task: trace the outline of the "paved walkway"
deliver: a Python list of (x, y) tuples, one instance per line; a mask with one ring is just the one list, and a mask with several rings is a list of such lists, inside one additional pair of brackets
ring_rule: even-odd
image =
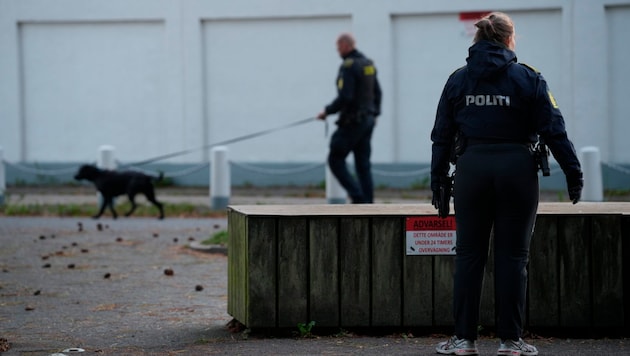
[[(271, 187), (267, 188), (245, 188), (233, 189), (230, 199), (230, 205), (269, 204), (326, 204), (327, 200), (324, 189), (292, 187)], [(6, 190), (6, 204), (26, 205), (31, 204), (60, 204), (64, 203), (85, 204), (91, 204), (96, 202), (96, 192), (92, 186), (86, 185), (71, 187), (14, 187)], [(185, 203), (206, 206), (210, 204), (211, 199), (208, 189), (200, 188), (156, 188), (157, 200), (168, 203)], [(429, 190), (377, 190), (374, 203), (430, 203), (431, 195)], [(148, 204), (143, 195), (137, 195), (138, 204)], [(124, 202), (128, 198), (120, 196), (117, 201)]]
[[(0, 339), (6, 339), (12, 347), (1, 355), (49, 356), (56, 353), (90, 355), (346, 355), (434, 355), (434, 344), (442, 340), (442, 334), (434, 337), (409, 335), (367, 336), (346, 334), (341, 337), (325, 336), (310, 339), (271, 337), (263, 335), (230, 332), (226, 325), (232, 318), (227, 313), (227, 257), (222, 254), (212, 254), (187, 248), (191, 242), (200, 241), (227, 227), (226, 219), (185, 219), (169, 218), (162, 220), (135, 217), (113, 220), (108, 217), (97, 220), (86, 218), (23, 217), (0, 217)], [(541, 355), (630, 355), (630, 339), (575, 340), (570, 339), (540, 338), (532, 341), (541, 349)], [(481, 339), (479, 348), (483, 355), (495, 355), (497, 344), (495, 339)]]

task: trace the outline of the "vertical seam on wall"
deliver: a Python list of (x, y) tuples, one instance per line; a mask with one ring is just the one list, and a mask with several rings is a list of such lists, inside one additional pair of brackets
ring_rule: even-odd
[(19, 20), (17, 23), (17, 32), (18, 60), (17, 64), (18, 68), (18, 81), (19, 105), (18, 103), (19, 111), (19, 123), (20, 155), (21, 161), (24, 162), (27, 160), (27, 148), (26, 117), (26, 110), (25, 95), (26, 91), (25, 86), (26, 86), (25, 82), (24, 53), (24, 47), (22, 39), (23, 35), (23, 28), (22, 24)]

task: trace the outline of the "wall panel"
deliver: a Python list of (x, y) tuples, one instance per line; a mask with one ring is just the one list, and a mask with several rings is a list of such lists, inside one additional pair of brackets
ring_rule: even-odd
[(98, 146), (102, 144), (115, 145), (118, 154), (127, 159), (143, 159), (160, 151), (160, 143), (164, 137), (162, 109), (164, 83), (162, 76), (164, 58), (163, 35), (163, 22), (99, 22), (21, 23), (20, 32), (23, 118), (26, 142), (26, 160), (55, 162), (93, 160)]
[[(330, 17), (326, 18), (209, 20), (202, 23), (203, 38), (204, 100), (205, 111), (204, 118), (207, 129), (206, 135), (208, 144), (280, 126), (314, 116), (336, 96), (335, 80), (341, 60), (336, 52), (335, 41), (339, 32), (348, 31), (350, 27), (350, 17)], [(328, 142), (324, 134), (324, 123), (314, 122), (230, 146), (230, 159), (244, 161), (284, 161), (325, 160)], [(329, 120), (331, 125), (335, 118), (331, 116)]]
[(628, 40), (630, 17), (630, 6), (608, 8), (606, 12), (608, 36), (608, 112), (608, 118), (593, 118), (594, 121), (609, 119), (610, 123), (610, 149), (611, 155), (610, 160), (620, 163), (630, 163), (630, 158), (626, 152), (630, 152), (630, 141), (627, 137), (627, 133), (630, 132), (630, 123), (628, 119), (630, 111), (630, 102), (627, 98), (630, 87), (630, 69), (626, 61), (630, 56), (630, 46), (628, 46)]

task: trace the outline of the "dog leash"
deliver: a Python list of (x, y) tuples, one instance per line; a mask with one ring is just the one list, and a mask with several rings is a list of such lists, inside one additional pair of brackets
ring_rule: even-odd
[(205, 150), (217, 146), (225, 145), (261, 136), (293, 127), (305, 124), (315, 120), (314, 116), (301, 120), (269, 129), (241, 136), (218, 142), (198, 147), (199, 148), (188, 149), (171, 153), (158, 156), (138, 162), (122, 165), (121, 168), (132, 166), (140, 166), (157, 161), (182, 155), (201, 150)]

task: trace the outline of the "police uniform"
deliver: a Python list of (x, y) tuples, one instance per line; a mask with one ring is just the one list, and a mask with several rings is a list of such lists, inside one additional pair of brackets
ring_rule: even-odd
[(497, 336), (503, 339), (517, 340), (521, 337), (525, 314), (525, 302), (529, 248), (537, 211), (539, 192), (537, 164), (530, 146), (540, 138), (545, 141), (565, 174), (572, 196), (581, 193), (582, 172), (574, 147), (566, 133), (564, 119), (542, 75), (533, 68), (518, 63), (515, 53), (499, 43), (482, 40), (470, 47), (466, 65), (450, 75), (441, 95), (431, 136), (432, 141), (431, 186), (434, 193), (447, 178), (455, 133), (461, 136), (465, 147), (457, 160), (454, 187), (454, 201), (457, 235), (455, 266), (454, 301), (455, 333), (458, 338), (476, 340), (482, 283), (491, 230), (494, 231), (495, 278), (497, 321)]
[[(377, 76), (376, 69), (372, 61), (357, 50), (353, 50), (343, 58), (336, 81), (338, 95), (325, 109), (326, 115), (339, 113), (339, 117), (336, 123), (338, 127), (331, 137), (328, 164), (332, 172), (351, 198), (353, 203), (373, 203), (373, 185), (370, 160), (371, 150), (371, 139), (376, 117), (380, 114), (381, 96), (381, 91)], [(354, 155), (355, 166), (358, 182), (352, 177), (347, 168), (345, 161), (351, 151)]]

